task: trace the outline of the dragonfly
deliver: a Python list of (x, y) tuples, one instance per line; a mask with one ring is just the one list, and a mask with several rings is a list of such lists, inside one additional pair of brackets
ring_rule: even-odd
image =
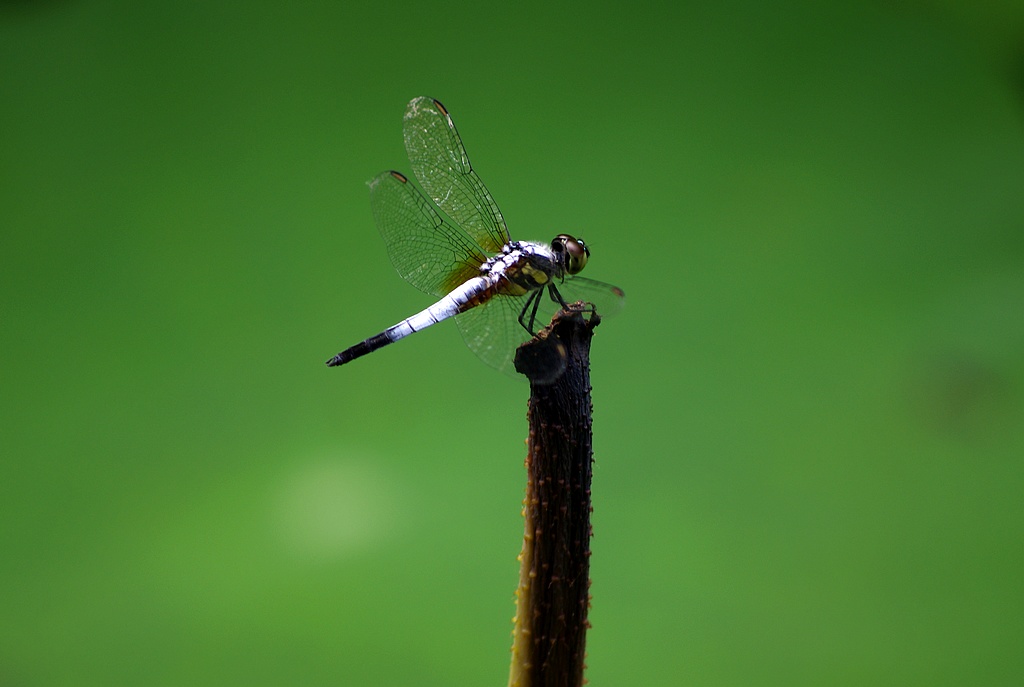
[(325, 364), (332, 367), (343, 365), (453, 316), (468, 347), (488, 365), (513, 376), (515, 348), (535, 334), (538, 324), (545, 324), (557, 309), (581, 300), (602, 317), (617, 313), (624, 305), (624, 292), (618, 287), (578, 276), (590, 258), (590, 249), (582, 239), (560, 233), (549, 243), (512, 241), (501, 211), (473, 168), (449, 111), (436, 98), (418, 97), (407, 104), (403, 124), (404, 142), (414, 177), (425, 193), (398, 171), (384, 171), (368, 182), (374, 218), (394, 267), (405, 280), (438, 300), (427, 308), (331, 357)]

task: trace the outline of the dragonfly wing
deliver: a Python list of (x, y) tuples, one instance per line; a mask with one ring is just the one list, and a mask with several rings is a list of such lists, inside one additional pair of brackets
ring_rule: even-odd
[(442, 211), (453, 220), (487, 252), (496, 253), (510, 241), (506, 224), (498, 207), (483, 183), (474, 171), (456, 128), (448, 112), (440, 102), (428, 97), (417, 97), (408, 104), (404, 119), (404, 134), (405, 144), (415, 178)]
[[(563, 283), (557, 285), (558, 290), (567, 304), (577, 301), (582, 301), (592, 304), (601, 318), (615, 316), (623, 309), (625, 302), (625, 296), (623, 290), (610, 284), (577, 276), (567, 277)], [(546, 320), (541, 324), (547, 324)]]
[(527, 296), (518, 297), (514, 296), (496, 295), (485, 303), (456, 316), (455, 319), (466, 344), (480, 359), (490, 366), (510, 375), (517, 375), (513, 365), (513, 358), (517, 347), (529, 338), (529, 333), (518, 323), (518, 318), (527, 300)]
[[(518, 376), (513, 364), (516, 349), (531, 336), (519, 322), (519, 318), (531, 294), (519, 296), (497, 295), (485, 303), (460, 314), (455, 318), (467, 346), (487, 364), (509, 375)], [(573, 277), (558, 285), (559, 292), (568, 304), (580, 300), (593, 304), (599, 315), (605, 317), (617, 314), (624, 306), (624, 293), (617, 287), (601, 282), (579, 277)], [(536, 311), (533, 302), (525, 316), (528, 325), (531, 312), (535, 312), (533, 327), (535, 332), (547, 325), (562, 305), (545, 292), (537, 294)]]
[(461, 230), (443, 219), (429, 200), (399, 172), (389, 171), (380, 174), (369, 182), (372, 208), (376, 223), (385, 243), (392, 263), (402, 277), (421, 290), (435, 296), (444, 295), (466, 280), (479, 274), (479, 268), (486, 258), (474, 241)]

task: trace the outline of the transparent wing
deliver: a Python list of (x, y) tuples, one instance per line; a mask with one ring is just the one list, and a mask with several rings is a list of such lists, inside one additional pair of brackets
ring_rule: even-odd
[(457, 227), (444, 221), (428, 199), (399, 172), (389, 171), (380, 174), (369, 182), (372, 208), (376, 223), (386, 245), (391, 262), (402, 277), (421, 290), (435, 296), (444, 295), (466, 280), (479, 274), (479, 267), (486, 258), (474, 241)]
[[(621, 289), (609, 284), (576, 276), (568, 276), (563, 282), (556, 281), (554, 286), (566, 304), (582, 301), (593, 306), (594, 310), (603, 318), (616, 315), (624, 307), (624, 294)], [(563, 306), (554, 296), (546, 289), (539, 296), (535, 312), (532, 304), (529, 312), (524, 315), (524, 323), (531, 325), (534, 332), (538, 331), (549, 324), (557, 311)], [(526, 330), (516, 322), (521, 332), (526, 336)]]
[(513, 296), (497, 295), (482, 305), (478, 306), (456, 316), (456, 322), (467, 346), (488, 365), (512, 376), (518, 375), (513, 366), (513, 358), (517, 347), (531, 336), (518, 322), (518, 318), (529, 296)]
[[(467, 346), (487, 364), (509, 375), (518, 376), (512, 363), (517, 348), (532, 336), (518, 321), (527, 304), (529, 293), (521, 296), (496, 295), (484, 304), (456, 316), (456, 322)], [(601, 282), (580, 277), (570, 277), (556, 287), (566, 303), (582, 301), (592, 304), (601, 317), (615, 316), (624, 307), (624, 293), (620, 288)], [(554, 314), (563, 306), (545, 289), (538, 297), (533, 324), (534, 332), (549, 324)], [(529, 324), (532, 309), (532, 303), (523, 320)]]
[(481, 180), (473, 170), (461, 139), (449, 114), (440, 102), (428, 97), (417, 97), (408, 104), (404, 118), (404, 140), (414, 176), (438, 207), (461, 227), (485, 251), (496, 253), (509, 241), (509, 234), (500, 210)]
[[(583, 301), (592, 304), (600, 317), (610, 317), (616, 315), (623, 309), (625, 302), (625, 296), (623, 290), (610, 284), (577, 276), (572, 276), (556, 286), (566, 302)], [(547, 325), (547, 320), (542, 323)]]

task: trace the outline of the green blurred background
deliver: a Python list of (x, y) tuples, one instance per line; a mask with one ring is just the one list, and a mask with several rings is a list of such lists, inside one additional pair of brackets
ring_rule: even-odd
[(0, 4), (0, 383), (0, 685), (505, 685), (520, 543), (526, 387), (479, 364), (450, 322), (337, 371), (322, 366), (326, 357), (425, 306), (425, 297), (394, 274), (372, 221), (365, 182), (384, 168), (407, 169), (400, 129), (406, 101), (427, 94), (446, 103), (516, 238), (547, 240), (561, 230), (584, 235), (594, 249), (588, 276), (622, 285), (630, 298), (625, 313), (599, 327), (593, 349), (595, 436), (593, 602), (587, 673), (593, 685), (1024, 685), (1024, 6), (1018, 0), (827, 3), (502, 4), (458, 3), (158, 3), (9, 1)]

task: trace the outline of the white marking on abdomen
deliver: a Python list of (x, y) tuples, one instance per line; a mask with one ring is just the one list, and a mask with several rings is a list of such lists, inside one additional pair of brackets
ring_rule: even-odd
[(385, 334), (389, 340), (393, 342), (453, 316), (459, 312), (459, 308), (490, 285), (491, 280), (486, 277), (476, 277), (467, 281), (426, 309), (385, 330)]

